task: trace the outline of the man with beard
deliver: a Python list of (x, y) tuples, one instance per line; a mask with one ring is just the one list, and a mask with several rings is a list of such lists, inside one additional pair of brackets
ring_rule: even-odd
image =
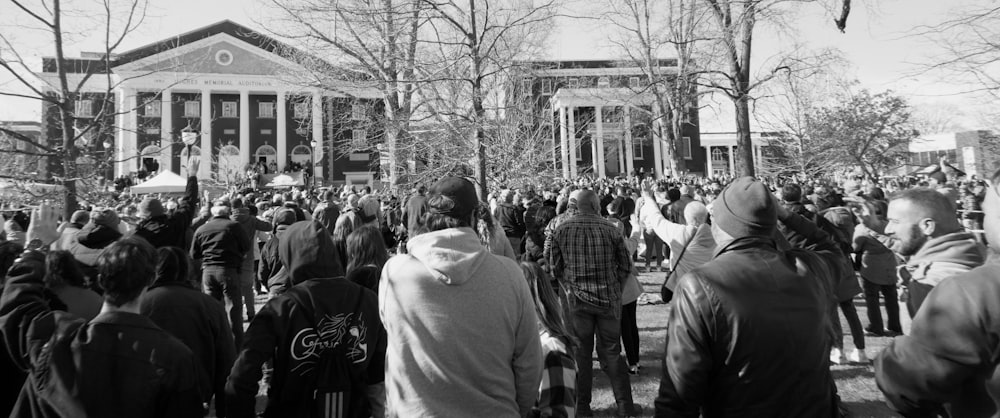
[[(1000, 378), (995, 372), (997, 365), (997, 330), (1000, 325), (1000, 304), (996, 297), (1000, 290), (1000, 264), (995, 256), (1000, 242), (1000, 197), (996, 185), (1000, 178), (999, 170), (994, 176), (984, 201), (984, 230), (994, 256), (986, 264), (963, 273), (954, 274), (951, 279), (941, 282), (927, 297), (912, 323), (911, 335), (896, 338), (875, 361), (876, 380), (891, 407), (905, 416), (991, 417), (998, 414), (997, 401), (1000, 397)], [(925, 189), (935, 194), (940, 194), (932, 189)]]
[(887, 236), (896, 240), (892, 248), (897, 254), (909, 258), (906, 264), (898, 270), (900, 280), (907, 285), (908, 298), (907, 307), (911, 317), (915, 317), (923, 301), (935, 286), (950, 278), (979, 266), (985, 261), (985, 250), (972, 233), (966, 232), (957, 219), (955, 205), (945, 196), (930, 188), (915, 188), (899, 192), (890, 199), (887, 216), (888, 222), (885, 231)]

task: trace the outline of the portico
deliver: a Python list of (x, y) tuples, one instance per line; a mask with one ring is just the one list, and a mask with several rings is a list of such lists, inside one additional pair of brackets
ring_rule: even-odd
[[(599, 87), (595, 88), (560, 88), (548, 101), (555, 114), (558, 126), (558, 140), (553, 139), (554, 155), (564, 178), (575, 178), (583, 174), (599, 177), (611, 177), (643, 172), (662, 178), (668, 167), (666, 142), (655, 139), (651, 129), (651, 121), (657, 117), (653, 115), (653, 95), (648, 93), (638, 93), (629, 88)], [(679, 150), (682, 159), (691, 159), (691, 137), (680, 138)]]
[[(308, 73), (303, 67), (278, 53), (274, 41), (230, 21), (223, 22), (121, 54), (111, 64), (116, 130), (112, 148), (115, 176), (144, 171), (168, 169), (183, 175), (194, 157), (202, 160), (198, 176), (226, 182), (245, 175), (248, 165), (258, 163), (271, 173), (302, 169), (319, 179), (343, 182), (347, 172), (353, 173), (352, 181), (359, 181), (358, 172), (367, 173), (367, 184), (374, 179), (378, 157), (376, 153), (366, 154), (365, 160), (342, 158), (332, 153), (337, 141), (350, 140), (364, 142), (369, 135), (360, 122), (377, 113), (372, 108), (381, 96), (377, 89), (345, 81), (337, 85), (324, 84), (324, 89), (309, 86), (300, 75)], [(195, 140), (189, 144), (182, 143), (182, 131)], [(87, 108), (91, 103), (78, 103), (79, 108)]]

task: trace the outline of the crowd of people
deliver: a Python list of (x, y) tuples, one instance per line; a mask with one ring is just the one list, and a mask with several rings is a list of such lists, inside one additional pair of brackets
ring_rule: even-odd
[[(48, 203), (8, 214), (0, 244), (0, 269), (4, 274), (0, 321), (2, 335), (0, 411), (14, 416), (243, 417), (592, 416), (594, 354), (611, 384), (617, 417), (643, 414), (630, 383), (645, 362), (658, 361), (663, 370), (656, 402), (646, 402), (656, 416), (844, 416), (830, 364), (874, 362), (877, 382), (891, 408), (907, 416), (996, 416), (1000, 394), (993, 376), (1000, 305), (990, 299), (1000, 285), (984, 244), (1000, 243), (999, 173), (989, 181), (950, 179), (940, 171), (921, 181), (893, 181), (726, 178), (647, 178), (587, 179), (496, 188), (481, 198), (470, 180), (449, 176), (402, 196), (365, 189), (235, 190), (214, 197), (199, 191), (197, 176), (190, 176), (183, 197), (132, 196), (109, 206), (82, 208), (63, 220)], [(664, 357), (642, 358), (636, 315), (638, 301), (648, 299), (638, 278), (641, 273), (663, 273), (659, 298), (668, 303)], [(896, 336), (882, 353), (866, 352), (865, 335)], [(907, 336), (900, 322), (900, 296), (913, 320)], [(863, 325), (852, 300), (863, 293), (868, 325)], [(853, 348), (844, 347), (841, 314), (849, 325)], [(268, 300), (258, 309), (255, 297)]]

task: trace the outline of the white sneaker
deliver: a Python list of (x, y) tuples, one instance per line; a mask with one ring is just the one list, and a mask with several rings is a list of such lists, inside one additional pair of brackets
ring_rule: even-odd
[(848, 352), (847, 357), (847, 361), (854, 363), (867, 363), (868, 359), (866, 353), (863, 349), (855, 348)]
[(838, 365), (842, 364), (844, 361), (844, 357), (842, 352), (839, 348), (833, 347), (830, 353), (830, 359), (831, 363)]

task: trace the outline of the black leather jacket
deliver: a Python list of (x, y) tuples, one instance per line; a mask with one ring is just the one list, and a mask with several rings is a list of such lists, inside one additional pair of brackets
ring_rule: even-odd
[(793, 213), (783, 220), (786, 227), (806, 238), (802, 248), (782, 252), (776, 240), (768, 237), (741, 238), (718, 249), (714, 260), (691, 271), (678, 281), (669, 321), (661, 385), (655, 405), (657, 416), (686, 417), (804, 417), (832, 417), (836, 415), (835, 388), (829, 366), (829, 310), (833, 302), (832, 285), (843, 271), (850, 268), (837, 245), (812, 223)]

